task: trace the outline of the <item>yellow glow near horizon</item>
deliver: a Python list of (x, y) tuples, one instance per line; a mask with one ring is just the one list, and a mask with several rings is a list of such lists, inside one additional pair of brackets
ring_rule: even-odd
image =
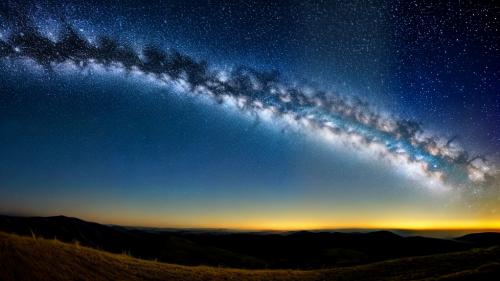
[[(230, 220), (219, 217), (202, 218), (198, 220), (191, 218), (184, 218), (160, 216), (144, 216), (137, 214), (127, 214), (119, 213), (105, 215), (96, 213), (79, 212), (75, 213), (64, 213), (64, 215), (76, 217), (84, 220), (106, 224), (141, 227), (176, 228), (196, 228), (219, 229), (247, 230), (251, 231), (268, 230), (284, 231), (334, 229), (390, 229), (430, 231), (435, 230), (466, 230), (489, 231), (500, 231), (500, 219), (495, 218), (485, 219), (403, 219), (399, 218), (355, 220), (344, 219), (342, 220), (315, 220), (302, 218), (298, 219), (290, 218), (253, 218), (243, 219), (239, 221), (235, 220)], [(47, 216), (60, 215), (60, 213), (46, 213), (37, 215)]]
[(123, 218), (106, 220), (100, 222), (122, 225), (134, 226), (157, 227), (190, 228), (218, 228), (240, 230), (250, 230), (254, 231), (263, 230), (291, 231), (296, 230), (346, 229), (397, 229), (420, 230), (491, 230), (500, 231), (500, 220), (495, 219), (489, 220), (403, 220), (354, 221), (331, 222), (321, 221), (267, 220), (251, 220), (243, 222), (225, 222), (220, 220), (206, 221), (203, 223), (189, 222), (183, 223), (178, 221), (170, 223), (168, 220), (158, 220), (154, 218), (144, 219), (123, 220)]
[(288, 222), (270, 222), (254, 225), (240, 224), (242, 225), (228, 225), (224, 228), (227, 228), (257, 230), (263, 230), (267, 229), (272, 230), (303, 230), (326, 229), (357, 229), (401, 229), (424, 230), (450, 230), (473, 229), (495, 229), (500, 230), (500, 221), (425, 221), (403, 222), (382, 222), (350, 223), (329, 224), (325, 223), (309, 222)]
[(64, 215), (101, 223), (129, 226), (185, 228), (218, 228), (240, 230), (276, 230), (280, 231), (295, 230), (348, 229), (393, 229), (428, 230), (500, 230), (500, 213), (473, 212), (469, 210), (457, 209), (452, 206), (412, 204), (406, 202), (404, 204), (389, 202), (383, 206), (377, 205), (350, 204), (345, 206), (339, 204), (333, 205), (316, 204), (307, 202), (302, 204), (294, 202), (287, 205), (268, 205), (262, 206), (238, 204), (237, 206), (230, 204), (225, 205), (219, 202), (217, 206), (206, 205), (184, 206), (168, 206), (164, 208), (153, 204), (151, 208), (141, 205), (117, 204), (107, 200), (105, 204), (100, 204), (83, 208), (75, 208), (73, 204), (51, 210), (31, 207), (20, 213), (26, 215), (45, 216)]

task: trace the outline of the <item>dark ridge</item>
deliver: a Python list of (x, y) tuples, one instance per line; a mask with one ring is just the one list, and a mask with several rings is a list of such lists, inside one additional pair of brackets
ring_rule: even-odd
[(454, 239), (465, 242), (472, 243), (483, 246), (487, 246), (500, 245), (500, 233), (496, 232), (486, 232), (482, 233), (476, 233), (468, 234)]
[(126, 253), (135, 257), (188, 265), (207, 265), (246, 268), (293, 268), (310, 269), (364, 264), (379, 261), (403, 257), (427, 255), (460, 251), (484, 246), (499, 245), (494, 238), (500, 234), (469, 235), (452, 240), (418, 237), (403, 237), (388, 231), (380, 231), (364, 233), (317, 232), (305, 231), (282, 233), (256, 233), (206, 232), (183, 230), (156, 230), (104, 225), (64, 216), (46, 217), (28, 217), (0, 216), (0, 231), (59, 240), (67, 242), (78, 242), (83, 245), (116, 253)]
[(298, 271), (294, 270), (264, 271), (237, 269), (230, 269), (219, 267), (180, 267), (176, 265), (161, 263), (153, 263), (124, 256), (110, 255), (84, 247), (43, 239), (33, 239), (0, 232), (0, 280), (5, 281), (16, 280), (155, 280), (174, 281), (181, 280), (185, 281), (216, 280), (236, 280), (240, 281), (253, 280), (293, 280), (297, 281), (354, 280), (498, 280), (500, 276), (500, 248), (496, 247), (420, 257), (413, 257), (379, 262), (367, 265), (316, 270)]
[(388, 231), (376, 231), (368, 233), (369, 236), (374, 238), (375, 239), (402, 239), (403, 237), (392, 232)]

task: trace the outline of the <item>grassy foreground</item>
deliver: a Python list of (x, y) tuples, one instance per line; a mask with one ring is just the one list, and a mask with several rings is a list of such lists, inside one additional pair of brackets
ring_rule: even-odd
[(0, 232), (0, 280), (130, 280), (269, 280), (424, 280), (499, 280), (500, 274), (500, 248), (478, 249), (456, 253), (400, 259), (359, 266), (310, 271), (288, 270), (245, 270), (198, 266), (182, 266), (138, 259), (123, 255), (113, 254), (73, 244), (62, 243), (58, 241), (13, 235)]

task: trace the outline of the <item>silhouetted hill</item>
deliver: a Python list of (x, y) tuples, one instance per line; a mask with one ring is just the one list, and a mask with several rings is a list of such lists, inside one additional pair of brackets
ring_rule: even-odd
[(332, 281), (341, 280), (370, 280), (374, 281), (393, 280), (500, 280), (500, 247), (469, 250), (468, 251), (384, 261), (366, 265), (316, 270), (251, 270), (201, 266), (184, 266), (137, 259), (121, 254), (112, 254), (74, 244), (62, 243), (56, 240), (47, 240), (39, 238), (24, 237), (0, 232), (0, 281), (41, 281), (48, 280), (52, 281), (85, 280), (136, 280), (191, 281), (232, 280), (246, 281), (281, 280), (311, 281), (328, 280)]
[(82, 245), (117, 253), (126, 253), (135, 257), (187, 265), (207, 265), (246, 268), (295, 268), (310, 269), (363, 264), (390, 259), (462, 251), (482, 246), (500, 245), (484, 238), (480, 239), (479, 236), (466, 236), (452, 240), (418, 237), (403, 237), (387, 231), (379, 231), (368, 233), (315, 232), (306, 231), (282, 233), (236, 233), (222, 232), (212, 233), (208, 232), (138, 229), (104, 225), (62, 216), (54, 217), (22, 217), (0, 216), (0, 230), (13, 233), (71, 242), (77, 241)]
[(0, 231), (46, 238), (50, 239), (54, 238), (66, 242), (78, 242), (83, 245), (116, 253), (125, 253), (145, 259), (152, 259), (190, 265), (205, 264), (217, 265), (222, 264), (234, 266), (244, 266), (255, 267), (262, 266), (262, 262), (256, 261), (251, 257), (247, 257), (242, 254), (235, 254), (223, 249), (216, 248), (209, 245), (199, 245), (185, 238), (181, 234), (163, 231), (150, 231), (103, 225), (63, 216), (49, 217), (22, 217), (0, 216)]
[(500, 233), (494, 232), (486, 232), (482, 233), (475, 233), (469, 234), (456, 238), (456, 240), (461, 241), (472, 243), (476, 245), (485, 246), (500, 245)]

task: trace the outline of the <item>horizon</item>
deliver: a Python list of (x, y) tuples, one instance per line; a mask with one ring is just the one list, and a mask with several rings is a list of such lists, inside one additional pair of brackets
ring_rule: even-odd
[(60, 1), (32, 0), (0, 2), (0, 213), (35, 214), (63, 214), (109, 224), (161, 227), (290, 230), (357, 228), (427, 230), (500, 229), (500, 114), (498, 37), (496, 7), (474, 3), (410, 4), (404, 1), (385, 1), (369, 4), (344, 0), (330, 3), (265, 3), (261, 1), (230, 2), (168, 1)]
[(412, 228), (390, 227), (335, 227), (313, 228), (265, 228), (255, 227), (243, 228), (221, 227), (215, 226), (211, 227), (207, 226), (192, 226), (150, 225), (124, 224), (89, 219), (80, 217), (70, 216), (60, 214), (56, 215), (48, 215), (44, 216), (32, 214), (0, 213), (0, 216), (34, 218), (54, 218), (61, 217), (71, 219), (76, 219), (91, 223), (136, 229), (149, 229), (161, 231), (195, 231), (239, 233), (241, 232), (256, 233), (261, 233), (272, 232), (276, 233), (299, 232), (330, 232), (353, 233), (364, 233), (382, 231), (388, 231), (403, 236), (418, 236), (421, 234), (426, 237), (445, 238), (450, 238), (457, 237), (462, 235), (478, 233), (500, 233), (500, 227), (494, 228), (483, 228), (479, 227), (473, 228)]
[(500, 280), (500, 9), (497, 2), (388, 0), (374, 1), (161, 0), (0, 0), (0, 250), (0, 281), (45, 280), (163, 280), (168, 281), (233, 280), (248, 281), (269, 280)]

